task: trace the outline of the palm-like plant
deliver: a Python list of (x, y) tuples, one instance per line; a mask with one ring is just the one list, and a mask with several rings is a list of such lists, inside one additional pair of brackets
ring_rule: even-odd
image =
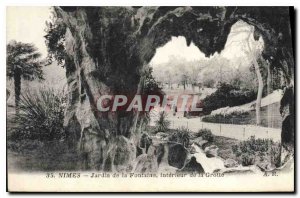
[(19, 107), (20, 112), (16, 115), (15, 120), (14, 128), (15, 132), (12, 139), (26, 138), (29, 139), (38, 139), (42, 141), (46, 140), (63, 139), (65, 135), (63, 128), (64, 113), (65, 105), (65, 96), (64, 92), (50, 88), (42, 87), (37, 92), (29, 91), (21, 94), (20, 102)]
[(18, 112), (18, 108), (20, 99), (21, 87), (21, 79), (33, 81), (31, 80), (38, 79), (36, 78), (43, 80), (42, 62), (40, 60), (41, 54), (37, 50), (37, 49), (33, 44), (17, 42), (16, 41), (12, 41), (7, 44), (7, 57), (6, 61), (7, 65), (7, 75), (10, 79), (14, 79), (15, 99), (16, 112)]
[(171, 124), (172, 123), (168, 120), (167, 119), (167, 113), (163, 111), (159, 113), (159, 117), (158, 120), (155, 121), (156, 127), (156, 131), (159, 132), (164, 132), (168, 130)]

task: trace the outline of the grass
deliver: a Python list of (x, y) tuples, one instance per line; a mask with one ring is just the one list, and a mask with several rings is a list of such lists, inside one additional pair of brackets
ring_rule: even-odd
[(69, 149), (64, 142), (55, 141), (44, 143), (38, 140), (29, 142), (25, 140), (10, 141), (7, 142), (7, 155), (8, 169), (15, 171), (44, 171), (67, 170), (78, 170), (79, 154), (73, 149)]

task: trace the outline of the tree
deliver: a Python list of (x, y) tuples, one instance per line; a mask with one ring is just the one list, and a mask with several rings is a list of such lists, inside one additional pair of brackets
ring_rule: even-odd
[(46, 21), (46, 26), (45, 33), (46, 31), (45, 39), (45, 43), (47, 47), (48, 51), (47, 59), (48, 63), (49, 64), (50, 64), (55, 60), (57, 61), (58, 65), (64, 66), (66, 54), (65, 49), (65, 41), (66, 25), (63, 23), (62, 18), (58, 17), (56, 12), (52, 10), (52, 15), (50, 19), (50, 21)]
[(7, 74), (6, 74), (9, 78), (14, 80), (15, 100), (16, 112), (18, 112), (18, 108), (20, 99), (21, 89), (21, 79), (28, 80), (40, 79), (43, 80), (42, 62), (40, 60), (41, 54), (37, 50), (37, 48), (32, 44), (12, 41), (7, 44), (7, 60), (6, 58), (7, 65)]
[[(252, 26), (248, 26), (248, 28), (244, 28), (246, 27), (242, 25), (245, 23), (240, 22), (242, 23), (238, 24), (242, 26), (235, 31), (231, 32), (233, 35), (238, 34), (242, 34), (246, 35), (244, 41), (238, 41), (239, 44), (241, 44), (243, 50), (250, 60), (251, 63), (254, 67), (258, 82), (258, 87), (256, 103), (256, 123), (258, 126), (261, 122), (261, 100), (262, 98), (264, 85), (263, 78), (262, 74), (260, 70), (260, 66), (258, 62), (258, 59), (262, 58), (261, 55), (263, 48), (263, 44), (262, 40), (255, 41), (254, 36), (254, 27)], [(236, 41), (234, 41), (230, 43), (234, 43)]]
[(167, 118), (167, 113), (165, 111), (161, 111), (159, 114), (159, 116), (158, 120), (155, 121), (156, 129), (157, 132), (166, 132), (169, 128), (171, 124), (171, 123)]
[(198, 66), (194, 65), (195, 64), (197, 64), (195, 63), (192, 66), (191, 64), (190, 76), (190, 80), (192, 87), (192, 88), (194, 92), (194, 87), (197, 86), (199, 86), (200, 77), (200, 73), (202, 68)]

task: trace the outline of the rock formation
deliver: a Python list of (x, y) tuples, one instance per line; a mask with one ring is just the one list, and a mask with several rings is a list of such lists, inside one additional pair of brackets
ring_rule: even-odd
[[(284, 123), (294, 123), (294, 106), (294, 64), (290, 18), (292, 10), (287, 7), (56, 7), (55, 11), (66, 26), (65, 41), (65, 48), (66, 54), (65, 61), (66, 73), (68, 81), (68, 102), (65, 120), (65, 126), (69, 133), (70, 141), (79, 142), (79, 147), (82, 154), (85, 168), (113, 170), (114, 166), (122, 164), (119, 160), (115, 164), (116, 155), (121, 156), (124, 151), (129, 158), (136, 155), (126, 152), (136, 152), (130, 144), (138, 145), (139, 135), (136, 131), (137, 117), (134, 112), (119, 111), (115, 112), (97, 112), (97, 99), (104, 94), (112, 95), (116, 94), (133, 95), (137, 93), (140, 79), (140, 72), (143, 67), (148, 64), (155, 53), (157, 48), (165, 44), (174, 36), (185, 36), (188, 46), (192, 42), (207, 56), (223, 50), (232, 25), (238, 21), (242, 20), (255, 27), (255, 38), (262, 36), (265, 43), (265, 48), (262, 55), (270, 61), (274, 69), (281, 69), (285, 75), (286, 84), (289, 96), (282, 104), (282, 109), (290, 109), (284, 113)], [(284, 129), (283, 145), (293, 143), (294, 127)], [(126, 149), (119, 149), (118, 142), (122, 142)], [(128, 159), (123, 159), (125, 164)]]

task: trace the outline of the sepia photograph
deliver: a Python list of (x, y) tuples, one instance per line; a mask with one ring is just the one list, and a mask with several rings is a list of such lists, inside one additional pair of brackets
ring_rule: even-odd
[(6, 140), (7, 192), (295, 192), (295, 37), (295, 8), (291, 6), (261, 7), (255, 6), (6, 6)]

